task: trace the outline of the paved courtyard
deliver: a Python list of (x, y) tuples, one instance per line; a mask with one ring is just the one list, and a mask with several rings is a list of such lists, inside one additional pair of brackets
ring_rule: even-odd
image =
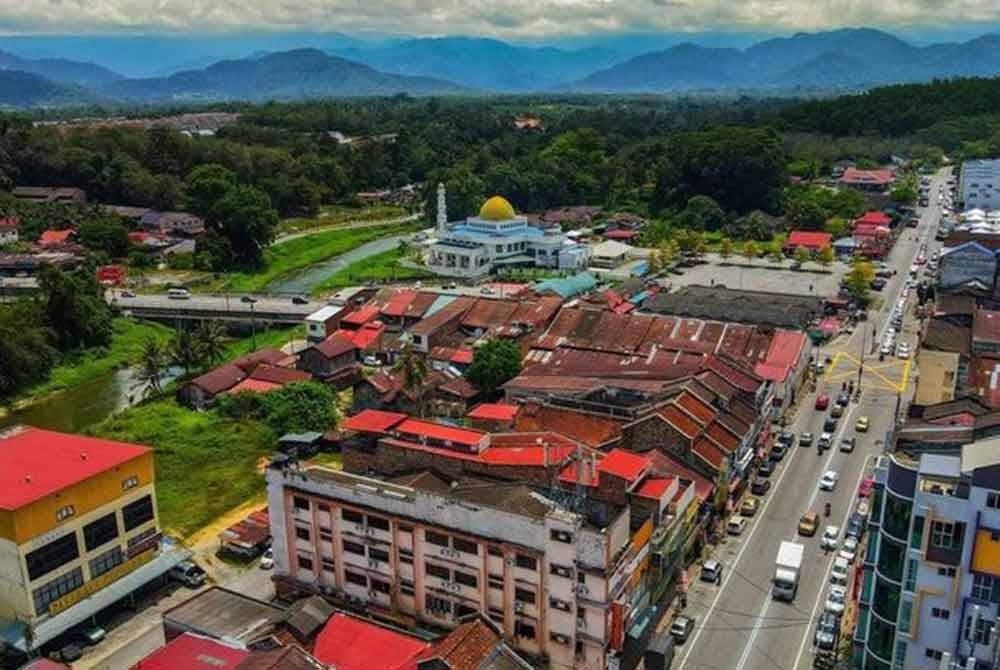
[(710, 286), (720, 284), (732, 289), (754, 290), (775, 293), (807, 295), (811, 294), (827, 297), (836, 296), (841, 278), (851, 269), (845, 263), (835, 262), (825, 269), (814, 263), (807, 264), (804, 271), (791, 270), (791, 261), (784, 261), (783, 268), (769, 259), (756, 259), (749, 265), (745, 258), (734, 256), (724, 261), (715, 254), (707, 254), (707, 262), (690, 268), (684, 268), (681, 275), (671, 274), (660, 280), (674, 288), (691, 285)]

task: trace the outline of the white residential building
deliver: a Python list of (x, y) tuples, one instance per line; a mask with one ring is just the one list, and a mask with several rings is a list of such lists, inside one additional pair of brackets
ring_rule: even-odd
[(966, 208), (977, 208), (985, 210), (1000, 210), (1000, 159), (966, 161), (962, 164), (959, 188), (959, 197)]

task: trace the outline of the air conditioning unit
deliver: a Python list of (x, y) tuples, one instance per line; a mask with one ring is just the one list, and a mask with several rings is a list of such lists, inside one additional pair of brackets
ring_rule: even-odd
[(366, 527), (364, 530), (364, 534), (368, 536), (373, 536), (375, 532), (375, 528)]
[(368, 593), (368, 597), (371, 599), (377, 598), (378, 593), (374, 590), (369, 590)]

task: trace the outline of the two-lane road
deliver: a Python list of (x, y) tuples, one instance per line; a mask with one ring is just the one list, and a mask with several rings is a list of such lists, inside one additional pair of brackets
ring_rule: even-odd
[[(851, 403), (838, 423), (833, 449), (817, 457), (817, 447), (793, 447), (772, 477), (773, 487), (742, 536), (726, 538), (715, 552), (725, 567), (721, 586), (697, 583), (689, 590), (687, 614), (696, 617), (695, 632), (679, 650), (675, 667), (688, 670), (800, 670), (812, 666), (812, 642), (816, 621), (825, 601), (834, 552), (825, 553), (818, 542), (824, 525), (833, 523), (843, 529), (854, 506), (858, 486), (866, 473), (872, 457), (882, 452), (884, 438), (893, 424), (898, 390), (904, 397), (909, 391), (906, 373), (881, 383), (871, 370), (879, 365), (878, 356), (871, 354), (872, 329), (881, 339), (921, 244), (927, 243), (931, 254), (934, 250), (933, 234), (940, 217), (936, 194), (945, 180), (941, 174), (933, 178), (931, 207), (922, 209), (918, 228), (904, 230), (887, 261), (898, 271), (880, 294), (884, 304), (853, 335), (820, 352), (821, 357), (847, 352), (865, 363), (860, 401)], [(791, 604), (773, 600), (770, 591), (778, 545), (785, 539), (801, 542), (806, 548), (798, 595)], [(816, 394), (803, 396), (795, 423), (787, 428), (797, 434), (808, 430), (818, 439), (828, 412), (814, 410)], [(807, 510), (821, 513), (822, 525), (815, 538), (797, 537), (797, 521)], [(847, 378), (857, 382), (857, 366), (852, 374), (829, 374), (820, 380), (818, 391), (834, 399)], [(818, 482), (825, 470), (837, 470), (840, 479), (833, 492), (819, 491)], [(839, 451), (841, 437), (857, 436), (857, 446), (851, 453)], [(862, 416), (870, 417), (870, 429), (862, 435), (855, 432), (855, 421)], [(822, 520), (823, 507), (828, 501), (832, 508), (831, 518)], [(905, 315), (910, 324), (914, 318), (910, 308)], [(883, 365), (888, 365), (895, 357), (889, 355)], [(911, 291), (909, 306), (916, 301)]]

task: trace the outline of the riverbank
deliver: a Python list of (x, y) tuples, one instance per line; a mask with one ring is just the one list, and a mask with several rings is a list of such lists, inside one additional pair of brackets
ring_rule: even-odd
[(22, 409), (57, 394), (82, 385), (123, 367), (136, 363), (139, 359), (145, 342), (151, 338), (163, 344), (169, 342), (173, 332), (170, 328), (153, 322), (137, 321), (121, 317), (114, 319), (112, 341), (108, 347), (72, 355), (51, 370), (48, 379), (22, 392), (9, 403), (13, 409)]
[(258, 292), (279, 281), (293, 276), (311, 266), (351, 251), (377, 239), (414, 232), (424, 227), (423, 221), (416, 221), (397, 225), (349, 228), (326, 231), (293, 239), (272, 246), (264, 251), (265, 265), (263, 270), (253, 273), (234, 273), (227, 275), (217, 288), (237, 292)]
[(285, 219), (279, 222), (276, 231), (279, 243), (282, 236), (295, 234), (320, 228), (331, 228), (339, 226), (346, 226), (375, 223), (401, 218), (407, 216), (407, 211), (403, 207), (381, 205), (362, 208), (331, 205), (321, 207), (318, 216), (308, 218), (296, 217)]
[(433, 277), (431, 273), (400, 265), (400, 261), (407, 256), (405, 252), (399, 248), (395, 248), (352, 263), (342, 270), (338, 271), (312, 288), (312, 294), (316, 295), (346, 287), (374, 282), (379, 283), (389, 281), (413, 281)]

